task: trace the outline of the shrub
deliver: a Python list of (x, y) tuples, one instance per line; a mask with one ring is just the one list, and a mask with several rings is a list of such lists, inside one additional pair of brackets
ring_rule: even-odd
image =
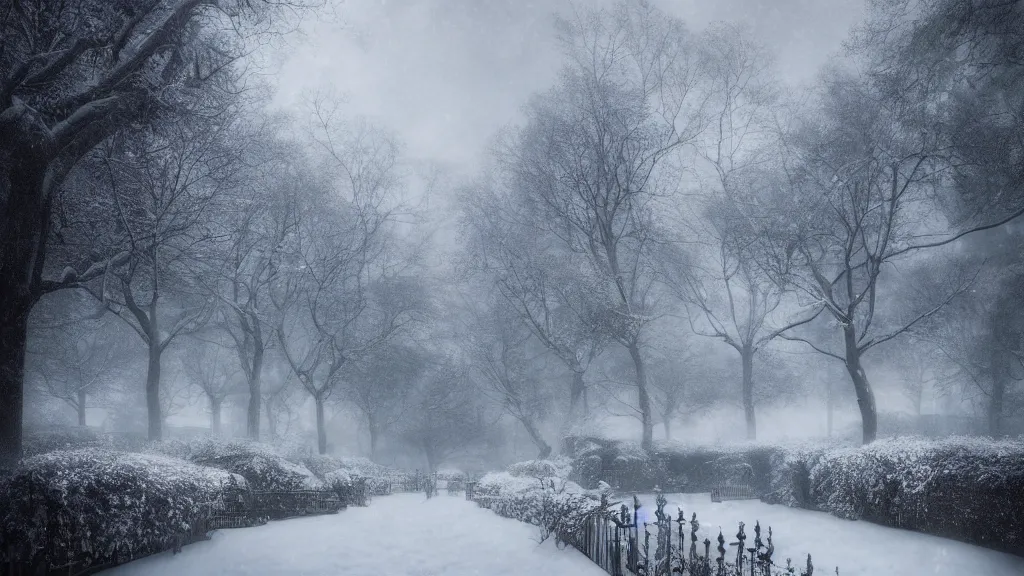
[(927, 441), (919, 439), (884, 439), (863, 447), (826, 451), (810, 472), (810, 498), (816, 507), (842, 517), (859, 518), (886, 525), (916, 530), (1024, 555), (1024, 527), (1019, 520), (1019, 511), (1024, 509), (1024, 440), (993, 441), (975, 438), (952, 437), (941, 441)]
[(345, 470), (336, 470), (326, 474), (324, 480), (324, 484), (338, 495), (338, 497), (345, 506), (367, 506), (369, 502), (370, 491), (366, 478), (349, 475)]
[(11, 561), (33, 563), (55, 558), (74, 560), (87, 566), (122, 561), (167, 549), (192, 527), (193, 522), (208, 512), (208, 504), (218, 500), (229, 487), (244, 484), (244, 480), (225, 471), (198, 466), (184, 461), (163, 456), (117, 452), (104, 449), (88, 448), (68, 451), (56, 451), (27, 459), (13, 475), (0, 481), (0, 541), (9, 544), (9, 548), (0, 547), (0, 557)]
[(290, 462), (268, 445), (246, 441), (226, 441), (208, 438), (202, 438), (185, 441), (174, 440), (155, 445), (154, 450), (163, 453), (182, 458), (198, 464), (223, 469), (246, 478), (251, 489), (265, 491), (300, 490), (323, 488), (323, 483), (303, 465)]
[(403, 478), (404, 474), (400, 471), (377, 464), (366, 458), (356, 457), (341, 457), (321, 455), (310, 455), (303, 459), (303, 464), (319, 478), (329, 483), (328, 478), (331, 473), (338, 472), (343, 472), (350, 477), (362, 479), (370, 495), (386, 495), (390, 493), (392, 483)]
[(105, 446), (102, 436), (93, 428), (77, 426), (67, 426), (30, 430), (26, 430), (23, 436), (23, 453), (26, 458), (59, 450), (71, 450), (79, 448), (99, 448)]
[(555, 477), (565, 479), (569, 478), (572, 472), (572, 461), (564, 458), (557, 458), (553, 460), (533, 460), (515, 463), (508, 466), (507, 470), (511, 475), (515, 476), (536, 478), (539, 477)]
[(479, 482), (474, 498), (481, 506), (488, 508), (501, 516), (532, 524), (539, 527), (542, 541), (552, 535), (560, 542), (582, 529), (585, 521), (592, 515), (604, 511), (600, 498), (588, 493), (575, 483), (554, 478), (530, 479), (505, 473), (492, 473), (484, 476)]

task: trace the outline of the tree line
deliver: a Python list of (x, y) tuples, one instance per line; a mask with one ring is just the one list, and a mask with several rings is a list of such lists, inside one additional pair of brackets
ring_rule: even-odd
[(793, 399), (824, 377), (831, 408), (833, 369), (794, 359), (805, 350), (839, 366), (859, 410), (864, 443), (878, 436), (878, 408), (870, 374), (877, 367), (895, 367), (919, 412), (924, 385), (970, 399), (986, 413), (992, 435), (1021, 410), (1020, 236), (1015, 219), (1023, 212), (1022, 2), (870, 0), (868, 17), (807, 90), (782, 85), (769, 52), (742, 26), (715, 23), (699, 33), (644, 1), (574, 11), (556, 21), (564, 64), (554, 85), (525, 104), (523, 122), (501, 131), (476, 179), (443, 189), (459, 215), (459, 249), (435, 259), (435, 213), (410, 199), (401, 142), (380, 125), (346, 115), (333, 97), (315, 94), (296, 118), (266, 112), (270, 92), (248, 69), (263, 47), (316, 5), (282, 1), (184, 0), (57, 3), (22, 0), (0, 8), (0, 331), (0, 458), (9, 464), (20, 457), (26, 386), (68, 404), (83, 425), (91, 396), (144, 401), (148, 439), (161, 440), (167, 416), (195, 392), (206, 398), (216, 432), (225, 399), (244, 396), (247, 437), (276, 436), (304, 402), (312, 405), (319, 452), (328, 452), (328, 420), (342, 407), (354, 407), (367, 430), (372, 455), (383, 437), (399, 436), (433, 466), (469, 446), (493, 443), (494, 422), (510, 418), (547, 457), (553, 424), (560, 433), (583, 430), (598, 410), (637, 418), (644, 448), (652, 448), (655, 424), (690, 418), (736, 394), (749, 439), (757, 436), (757, 403)]

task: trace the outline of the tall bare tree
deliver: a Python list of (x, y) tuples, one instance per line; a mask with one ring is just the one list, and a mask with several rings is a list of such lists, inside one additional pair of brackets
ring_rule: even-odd
[(672, 154), (702, 129), (699, 103), (691, 93), (696, 81), (691, 39), (681, 22), (647, 4), (621, 3), (609, 10), (578, 12), (573, 19), (560, 21), (564, 51), (569, 61), (554, 89), (535, 98), (527, 109), (527, 121), (502, 152), (508, 170), (515, 175), (520, 193), (527, 195), (538, 209), (537, 222), (560, 241), (579, 263), (578, 268), (601, 289), (592, 294), (601, 302), (599, 317), (602, 331), (628, 351), (634, 365), (638, 408), (641, 414), (643, 447), (652, 448), (653, 422), (643, 354), (644, 329), (659, 312), (651, 292), (653, 274), (650, 259), (653, 199), (671, 184)]

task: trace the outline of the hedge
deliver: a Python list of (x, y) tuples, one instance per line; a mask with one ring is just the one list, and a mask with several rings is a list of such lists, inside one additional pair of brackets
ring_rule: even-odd
[(72, 559), (85, 566), (120, 562), (166, 549), (179, 540), (208, 509), (228, 488), (245, 484), (244, 479), (225, 471), (198, 466), (182, 460), (152, 454), (134, 454), (94, 448), (57, 451), (26, 459), (14, 474), (0, 481), (0, 501), (5, 503), (0, 513), (0, 560), (18, 563), (36, 564), (55, 557)]
[(226, 441), (209, 438), (200, 438), (189, 440), (172, 440), (151, 446), (152, 451), (181, 458), (200, 465), (218, 468), (237, 474), (245, 478), (253, 490), (270, 491), (282, 491), (320, 489), (324, 487), (322, 481), (303, 465), (289, 461), (271, 446), (249, 441)]
[(867, 446), (844, 446), (833, 443), (803, 443), (783, 445), (748, 443), (711, 447), (680, 444), (656, 443), (653, 453), (638, 453), (634, 444), (590, 438), (566, 439), (565, 446), (573, 451), (574, 476), (583, 486), (596, 486), (599, 480), (618, 482), (620, 490), (651, 491), (656, 486), (680, 492), (706, 492), (714, 485), (729, 482), (748, 482), (765, 502), (828, 512), (844, 518), (859, 519), (956, 539), (1024, 556), (1024, 525), (1018, 517), (1024, 508), (1024, 439), (995, 441), (973, 437), (951, 437), (941, 440), (906, 438), (881, 439)]

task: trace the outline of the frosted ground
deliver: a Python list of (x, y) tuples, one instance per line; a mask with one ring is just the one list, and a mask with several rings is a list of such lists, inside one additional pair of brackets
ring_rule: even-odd
[[(838, 565), (840, 576), (920, 575), (949, 576), (977, 575), (982, 576), (1024, 576), (1024, 558), (960, 542), (915, 532), (887, 527), (863, 521), (846, 520), (824, 513), (766, 504), (756, 500), (732, 501), (712, 504), (709, 494), (667, 494), (667, 510), (675, 519), (678, 507), (682, 507), (687, 520), (695, 510), (701, 526), (698, 535), (702, 541), (705, 536), (711, 538), (713, 555), (720, 526), (727, 543), (735, 541), (739, 520), (745, 522), (746, 548), (752, 544), (755, 519), (761, 522), (762, 538), (766, 538), (769, 524), (773, 528), (776, 564), (784, 565), (787, 557), (791, 557), (795, 566), (803, 566), (808, 552), (812, 554), (816, 575), (833, 576)], [(653, 523), (655, 495), (641, 495), (641, 523), (647, 517)], [(736, 553), (733, 546), (727, 555)], [(627, 496), (623, 501), (632, 502)]]
[[(499, 516), (459, 497), (441, 495), (427, 501), (422, 494), (402, 494), (374, 498), (369, 508), (350, 508), (338, 514), (281, 521), (258, 527), (214, 532), (211, 540), (186, 546), (180, 554), (162, 553), (102, 572), (108, 576), (176, 576), (181, 574), (242, 576), (279, 574), (369, 576), (504, 576), (523, 575), (600, 576), (605, 573), (574, 549), (558, 550), (549, 541), (538, 547), (536, 527)], [(701, 526), (698, 536), (716, 539), (720, 525), (728, 542), (733, 541), (739, 520), (746, 522), (747, 544), (753, 541), (753, 522), (760, 519), (765, 537), (769, 525), (773, 526), (777, 563), (784, 563), (787, 555), (802, 567), (805, 552), (812, 552), (817, 574), (830, 576), (838, 565), (841, 576), (920, 575), (1020, 576), (1024, 573), (1024, 558), (938, 537), (857, 521), (847, 521), (827, 514), (750, 501), (711, 502), (708, 494), (669, 494), (667, 510), (674, 515), (680, 505), (688, 518), (696, 509)], [(654, 495), (641, 495), (642, 515), (653, 517)]]
[(337, 514), (272, 522), (260, 527), (215, 531), (211, 540), (185, 546), (177, 556), (167, 552), (101, 572), (106, 576), (300, 575), (349, 576), (520, 576), (524, 575), (601, 576), (606, 573), (574, 549), (558, 550), (550, 540), (539, 546), (537, 528), (514, 520), (503, 518), (464, 499), (443, 495), (428, 500), (420, 493), (375, 497), (368, 508), (353, 507)]

